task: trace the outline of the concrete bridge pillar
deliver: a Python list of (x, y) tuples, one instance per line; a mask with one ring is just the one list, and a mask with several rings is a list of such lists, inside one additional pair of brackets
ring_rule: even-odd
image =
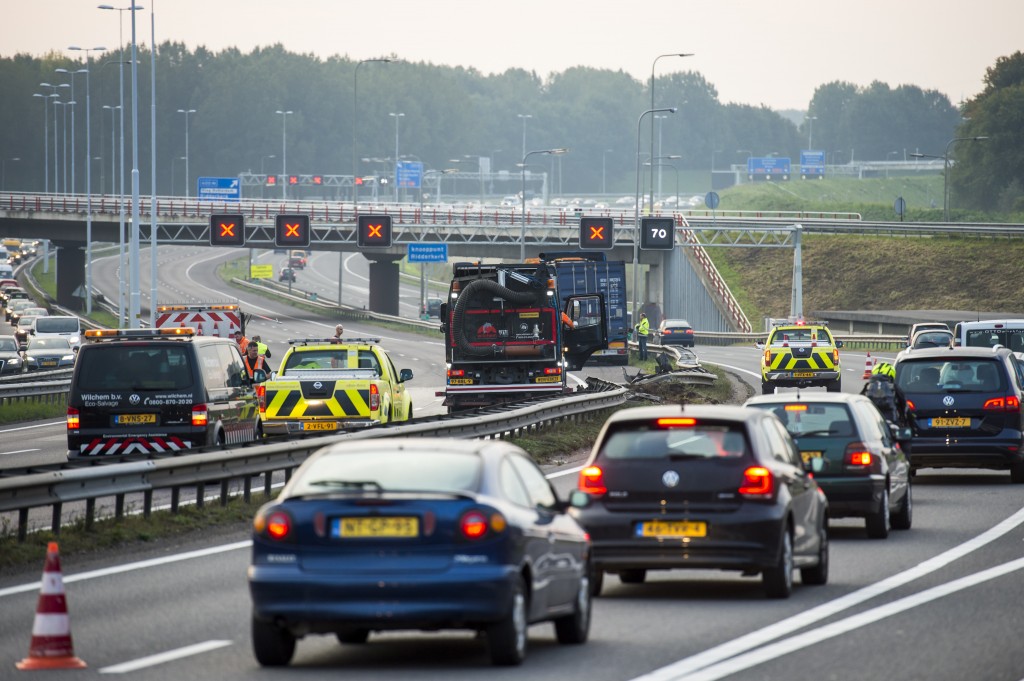
[(73, 310), (80, 311), (84, 310), (85, 305), (84, 290), (85, 254), (80, 242), (62, 242), (52, 242), (57, 247), (56, 266), (55, 270), (57, 302), (60, 306)]
[(362, 253), (369, 261), (369, 307), (371, 311), (395, 316), (399, 316), (399, 269), (398, 262), (405, 254), (374, 254)]

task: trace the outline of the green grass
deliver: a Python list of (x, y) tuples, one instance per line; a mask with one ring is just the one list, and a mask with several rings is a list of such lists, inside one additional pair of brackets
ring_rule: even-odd
[(66, 401), (58, 401), (54, 402), (5, 402), (0, 410), (0, 426), (25, 421), (48, 420), (65, 417), (67, 408)]

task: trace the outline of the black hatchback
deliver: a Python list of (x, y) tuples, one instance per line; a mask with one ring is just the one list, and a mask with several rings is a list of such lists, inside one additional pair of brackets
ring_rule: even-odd
[(603, 572), (617, 573), (623, 583), (643, 583), (648, 570), (690, 568), (733, 570), (751, 576), (760, 574), (768, 597), (785, 598), (791, 594), (794, 568), (799, 568), (804, 584), (826, 584), (828, 573), (827, 501), (810, 471), (820, 463), (819, 458), (804, 464), (792, 438), (776, 415), (759, 409), (731, 406), (677, 405), (624, 409), (612, 415), (605, 424), (581, 473), (571, 512), (591, 535), (594, 573), (590, 583), (596, 595), (601, 589)]
[(1007, 348), (958, 347), (937, 349), (911, 349), (900, 352), (895, 361), (896, 383), (906, 396), (913, 432), (912, 468), (974, 468), (1010, 470), (1012, 483), (1024, 484), (1024, 453), (1022, 449), (1022, 428), (1024, 421), (1022, 406), (1024, 375), (1016, 356)]

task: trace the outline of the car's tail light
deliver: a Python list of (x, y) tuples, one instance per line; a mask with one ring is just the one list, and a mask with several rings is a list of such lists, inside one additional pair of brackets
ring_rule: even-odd
[(1003, 397), (993, 398), (986, 401), (983, 406), (983, 410), (1015, 412), (1020, 410), (1020, 401), (1016, 396), (1011, 395)]
[(767, 349), (764, 352), (764, 362), (766, 366), (770, 366), (771, 364), (771, 351)]
[(806, 412), (808, 408), (807, 404), (786, 404), (784, 407), (784, 411), (789, 412)]
[(208, 423), (208, 405), (204, 404), (199, 404), (192, 407), (192, 425), (195, 427), (205, 427)]
[(259, 410), (261, 414), (266, 412), (266, 386), (261, 384), (256, 386), (255, 392), (259, 402)]
[(544, 375), (561, 375), (562, 371), (561, 367), (544, 367)]
[(743, 473), (743, 480), (738, 490), (739, 494), (752, 498), (770, 498), (774, 491), (774, 477), (771, 471), (767, 468), (758, 466), (748, 467)]
[(379, 389), (376, 383), (370, 383), (369, 407), (372, 412), (380, 409), (380, 400)]
[(68, 407), (66, 415), (67, 425), (67, 429), (70, 431), (78, 431), (80, 428), (80, 413), (78, 409), (73, 407)]
[(465, 370), (461, 369), (449, 369), (447, 373), (448, 377), (463, 377), (465, 374)]
[(840, 360), (839, 357), (839, 353), (838, 349), (834, 348), (833, 351), (833, 360), (834, 364), (838, 365)]
[(916, 407), (913, 402), (909, 399), (907, 399), (906, 402), (907, 409), (908, 411), (912, 411), (916, 410)]
[(867, 450), (863, 442), (852, 442), (846, 446), (844, 457), (844, 461), (847, 465), (856, 466), (871, 466), (873, 459), (871, 452)]
[(596, 465), (583, 468), (580, 472), (579, 483), (580, 490), (592, 495), (603, 495), (607, 493), (607, 488), (604, 482), (602, 469)]
[(465, 539), (474, 540), (482, 538), (490, 532), (495, 533), (502, 533), (507, 527), (507, 521), (501, 513), (493, 512), (488, 516), (484, 511), (474, 509), (463, 514), (459, 522), (460, 532)]
[(258, 513), (253, 522), (254, 531), (258, 534), (274, 540), (281, 541), (289, 538), (293, 528), (294, 523), (290, 515), (286, 512), (282, 510), (272, 510), (268, 513), (262, 512)]

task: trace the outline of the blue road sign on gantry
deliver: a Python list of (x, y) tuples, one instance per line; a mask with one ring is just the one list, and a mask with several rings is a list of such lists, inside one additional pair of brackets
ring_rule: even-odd
[(238, 177), (199, 177), (197, 180), (197, 196), (199, 200), (224, 201), (236, 201), (240, 200), (240, 193), (241, 183)]

